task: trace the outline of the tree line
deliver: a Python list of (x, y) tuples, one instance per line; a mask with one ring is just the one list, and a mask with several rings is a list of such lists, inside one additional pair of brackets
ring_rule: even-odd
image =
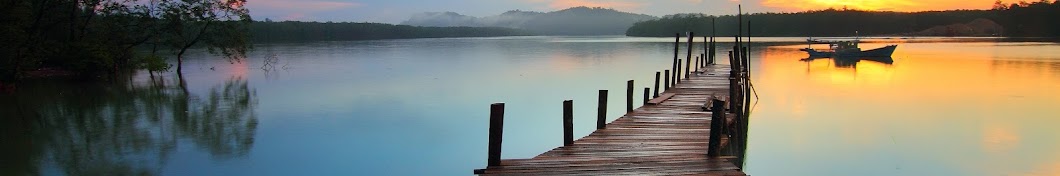
[(470, 37), (516, 36), (529, 34), (521, 30), (496, 27), (422, 27), (376, 23), (330, 22), (311, 22), (289, 21), (276, 22), (267, 19), (263, 21), (256, 21), (251, 23), (249, 31), (252, 37), (252, 41), (256, 43), (275, 42), (333, 41), (357, 40), (397, 39), (420, 38)]
[(244, 5), (247, 0), (3, 0), (0, 4), (2, 16), (0, 20), (0, 32), (5, 35), (0, 41), (5, 46), (0, 49), (0, 83), (19, 80), (37, 72), (49, 70), (94, 76), (111, 75), (135, 69), (146, 69), (153, 72), (167, 70), (171, 67), (164, 58), (175, 57), (177, 61), (177, 72), (181, 72), (184, 53), (193, 46), (207, 47), (212, 52), (233, 59), (242, 58), (248, 50), (246, 28), (251, 19)]
[[(1007, 30), (1000, 31), (992, 36), (1036, 36), (1057, 37), (1057, 23), (1050, 21), (1060, 13), (1060, 5), (1055, 1), (1051, 3), (1044, 0), (1033, 3), (1022, 2), (1004, 6), (1000, 1), (995, 3), (995, 8), (990, 10), (960, 10), (913, 12), (900, 12), (870, 11), (843, 9), (830, 9), (790, 13), (757, 13), (742, 16), (743, 20), (751, 22), (750, 33), (754, 36), (854, 36), (856, 30), (859, 35), (909, 35), (935, 27), (972, 22), (981, 19), (995, 21)], [(676, 33), (690, 31), (699, 34), (715, 34), (719, 36), (732, 36), (737, 34), (737, 16), (733, 15), (718, 16), (698, 14), (676, 14), (654, 20), (637, 23), (626, 31), (627, 36), (655, 37), (672, 36)], [(711, 28), (716, 23), (716, 31)], [(748, 33), (745, 27), (743, 33)]]
[(1024, 37), (1037, 36), (1060, 37), (1060, 23), (1056, 22), (1056, 18), (1060, 16), (1060, 0), (1056, 0), (1051, 3), (1045, 0), (1034, 2), (1028, 2), (1022, 1), (1006, 5), (999, 0), (994, 3), (992, 11), (997, 14), (997, 20), (1001, 25), (1005, 27), (1007, 36), (1013, 36)]

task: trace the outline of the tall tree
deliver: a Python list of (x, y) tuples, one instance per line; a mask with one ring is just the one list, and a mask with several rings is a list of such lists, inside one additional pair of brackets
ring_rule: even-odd
[(250, 47), (247, 41), (248, 36), (247, 29), (251, 19), (245, 6), (246, 0), (160, 0), (161, 16), (159, 29), (161, 41), (176, 52), (178, 76), (182, 73), (182, 65), (185, 53), (194, 46), (200, 45), (206, 47), (210, 53), (222, 55), (232, 61), (239, 61), (244, 58)]

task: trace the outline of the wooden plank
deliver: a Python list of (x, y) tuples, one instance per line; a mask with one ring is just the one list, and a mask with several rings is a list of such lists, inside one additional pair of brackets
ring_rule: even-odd
[(659, 96), (661, 97), (655, 98), (647, 102), (647, 104), (652, 105), (656, 105), (661, 103), (674, 96), (675, 95), (677, 95), (674, 93), (664, 93)]

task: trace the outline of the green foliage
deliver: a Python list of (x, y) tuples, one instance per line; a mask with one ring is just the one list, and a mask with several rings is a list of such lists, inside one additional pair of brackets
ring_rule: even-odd
[(528, 33), (515, 29), (491, 27), (419, 27), (404, 25), (397, 25), (374, 23), (354, 23), (344, 22), (340, 23), (326, 22), (302, 22), (292, 21), (276, 22), (266, 19), (266, 21), (259, 21), (249, 24), (253, 42), (284, 42), (317, 41), (364, 40), (391, 39), (426, 38), (461, 37), (476, 37), (509, 36), (528, 35)]
[(251, 21), (248, 10), (243, 6), (247, 0), (161, 0), (158, 8), (160, 17), (158, 27), (159, 35), (162, 46), (166, 46), (176, 52), (178, 75), (182, 70), (183, 56), (187, 50), (194, 46), (201, 45), (206, 47), (211, 53), (223, 55), (231, 61), (238, 61), (246, 57), (246, 53), (250, 48), (248, 41), (247, 26)]
[(243, 7), (245, 0), (1, 0), (0, 5), (0, 31), (6, 35), (0, 39), (5, 46), (0, 48), (0, 82), (12, 82), (27, 76), (28, 71), (44, 68), (72, 71), (83, 76), (97, 77), (106, 74), (116, 74), (127, 70), (144, 68), (142, 61), (156, 62), (150, 59), (137, 59), (134, 50), (147, 45), (169, 47), (175, 51), (184, 51), (193, 46), (205, 46), (215, 53), (235, 58), (243, 58), (249, 49), (246, 30), (250, 20), (247, 9)]

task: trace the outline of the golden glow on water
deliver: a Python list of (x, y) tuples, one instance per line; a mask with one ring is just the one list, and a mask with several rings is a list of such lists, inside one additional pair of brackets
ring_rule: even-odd
[[(866, 60), (854, 61), (823, 59), (799, 61), (807, 55), (797, 49), (806, 45), (769, 47), (761, 50), (759, 63), (753, 76), (761, 100), (753, 113), (749, 174), (770, 175), (783, 173), (797, 175), (862, 175), (869, 172), (878, 175), (1029, 175), (1056, 175), (1060, 161), (1060, 128), (1055, 127), (1060, 121), (1060, 59), (1060, 45), (1047, 43), (901, 43), (891, 63)], [(825, 164), (841, 169), (827, 172), (813, 168)], [(814, 161), (804, 164), (781, 163), (800, 158)], [(862, 48), (875, 48), (884, 44), (863, 44)]]

